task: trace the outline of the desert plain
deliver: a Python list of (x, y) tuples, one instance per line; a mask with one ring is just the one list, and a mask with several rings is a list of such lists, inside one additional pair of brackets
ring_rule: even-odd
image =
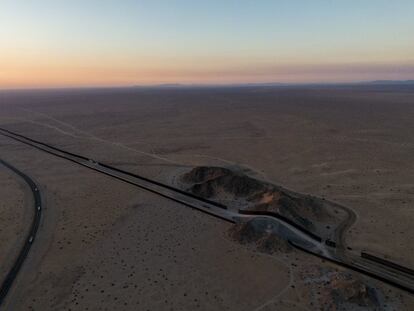
[[(414, 269), (414, 209), (414, 87), (410, 85), (367, 85), (308, 86), (188, 87), (0, 91), (0, 127), (113, 166), (174, 186), (182, 176), (197, 167), (222, 167), (270, 184), (331, 201), (346, 207), (355, 213), (356, 219), (345, 235), (347, 245), (354, 249), (365, 250)], [(413, 310), (414, 295), (377, 280), (300, 251), (279, 238), (265, 239), (248, 228), (225, 222), (144, 190), (41, 151), (4, 136), (0, 136), (1, 158), (32, 178), (39, 187), (44, 204), (39, 230), (26, 260), (2, 306), (6, 310), (392, 310)], [(4, 277), (11, 266), (33, 218), (31, 191), (21, 178), (1, 165), (0, 240), (0, 276)]]

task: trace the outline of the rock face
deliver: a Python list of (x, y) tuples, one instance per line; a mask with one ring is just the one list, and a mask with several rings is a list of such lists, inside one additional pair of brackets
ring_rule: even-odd
[(287, 241), (281, 238), (276, 235), (268, 233), (263, 227), (263, 224), (253, 220), (245, 223), (240, 223), (233, 226), (230, 230), (230, 236), (235, 240), (243, 244), (249, 244), (255, 246), (259, 251), (270, 254), (278, 252), (284, 252), (282, 253), (290, 252), (292, 248)]
[(195, 194), (206, 197), (211, 197), (216, 195), (223, 191), (238, 197), (244, 197), (250, 199), (255, 195), (266, 190), (266, 185), (256, 180), (245, 175), (236, 174), (229, 169), (218, 167), (198, 167), (183, 175), (183, 181), (194, 184), (190, 190)]
[(300, 194), (283, 188), (222, 167), (211, 167), (204, 166), (197, 167), (186, 173), (181, 178), (182, 182), (189, 187), (187, 190), (199, 196), (207, 198), (212, 198), (230, 206), (235, 205), (239, 208), (247, 210), (275, 212), (288, 218), (304, 228), (318, 233), (318, 227), (334, 227), (343, 220), (331, 203), (319, 198), (307, 195)]
[(343, 276), (339, 275), (336, 275), (331, 282), (332, 288), (332, 296), (336, 299), (338, 304), (343, 303), (350, 303), (358, 305), (364, 307), (374, 306), (378, 304), (375, 291), (374, 289), (369, 287), (360, 280), (354, 279), (348, 275)]
[(381, 305), (380, 301), (383, 294), (372, 286), (371, 286), (358, 275), (347, 271), (340, 271), (330, 268), (313, 266), (301, 275), (305, 283), (309, 283), (313, 289), (311, 295), (317, 305), (321, 306), (321, 310), (331, 311), (340, 310), (384, 310)]

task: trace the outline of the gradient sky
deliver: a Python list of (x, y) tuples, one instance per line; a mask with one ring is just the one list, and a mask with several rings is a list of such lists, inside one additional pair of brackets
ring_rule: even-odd
[(0, 88), (153, 84), (164, 83), (221, 83), (258, 82), (320, 82), (353, 81), (380, 79), (414, 79), (414, 0), (343, 0), (284, 0), (207, 0), (203, 1), (177, 0), (119, 1), (99, 0), (0, 0)]

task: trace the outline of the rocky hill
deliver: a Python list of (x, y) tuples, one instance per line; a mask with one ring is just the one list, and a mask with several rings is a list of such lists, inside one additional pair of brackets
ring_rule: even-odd
[(291, 220), (301, 226), (322, 236), (329, 236), (333, 231), (345, 218), (344, 212), (335, 204), (313, 196), (297, 193), (276, 185), (265, 182), (227, 168), (217, 167), (200, 166), (192, 169), (180, 177), (184, 188), (192, 193), (202, 197), (213, 199), (225, 204), (231, 209), (239, 209), (255, 211), (264, 211), (277, 213)]

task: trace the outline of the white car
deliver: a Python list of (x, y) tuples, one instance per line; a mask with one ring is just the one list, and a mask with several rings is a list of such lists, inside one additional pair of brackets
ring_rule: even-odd
[(34, 236), (30, 236), (29, 241), (29, 243), (32, 243), (34, 238), (32, 237)]

